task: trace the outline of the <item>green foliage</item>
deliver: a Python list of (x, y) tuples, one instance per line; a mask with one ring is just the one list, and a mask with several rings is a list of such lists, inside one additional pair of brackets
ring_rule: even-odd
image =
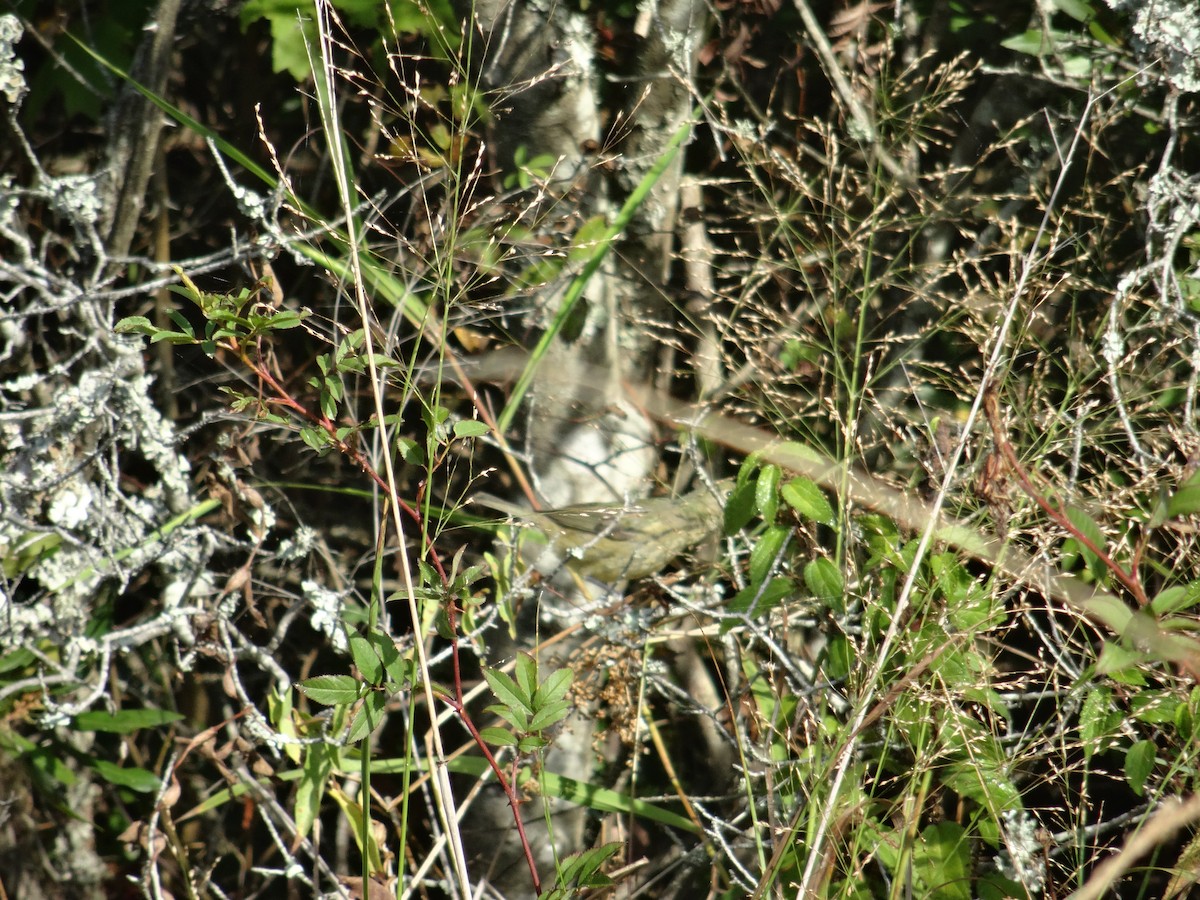
[(623, 849), (623, 844), (613, 842), (591, 849), (572, 854), (559, 861), (557, 867), (554, 887), (539, 896), (545, 900), (569, 900), (576, 897), (583, 896), (582, 892), (610, 887), (615, 883), (600, 871), (601, 867)]
[[(332, 0), (331, 5), (350, 27), (373, 29), (381, 39), (420, 34), (428, 38), (432, 47), (445, 54), (457, 49), (460, 40), (453, 8), (449, 0), (393, 0)], [(319, 54), (316, 48), (317, 30), (313, 20), (315, 13), (315, 0), (249, 0), (241, 8), (240, 16), (243, 29), (260, 20), (268, 21), (272, 40), (272, 64), (275, 72), (287, 72), (298, 82), (307, 81)]]
[(552, 672), (539, 682), (538, 661), (532, 656), (522, 655), (517, 657), (512, 678), (500, 670), (485, 669), (484, 676), (498, 703), (487, 708), (510, 724), (510, 729), (491, 727), (481, 729), (481, 735), (488, 743), (498, 746), (513, 746), (522, 754), (540, 751), (549, 746), (550, 741), (545, 732), (564, 720), (572, 709), (572, 704), (567, 698), (575, 674), (569, 669), (559, 669)]
[[(1198, 477), (1170, 455), (1190, 459), (1193, 349), (1188, 334), (1161, 341), (1155, 328), (1196, 312), (1195, 233), (1191, 224), (1170, 256), (1153, 264), (1119, 254), (1109, 224), (1128, 214), (1147, 192), (1142, 176), (1113, 171), (1113, 146), (1147, 172), (1160, 156), (1137, 155), (1146, 146), (1079, 125), (1085, 143), (1098, 149), (1061, 212), (1044, 170), (1064, 166), (1061, 132), (1043, 132), (1068, 109), (1028, 110), (989, 149), (955, 144), (976, 99), (1000, 107), (954, 66), (924, 60), (894, 71), (902, 50), (863, 43), (854, 98), (869, 98), (880, 139), (853, 143), (807, 107), (822, 90), (790, 100), (782, 115), (774, 93), (758, 109), (725, 34), (720, 84), (698, 91), (705, 117), (721, 124), (705, 200), (721, 200), (711, 317), (680, 328), (679, 347), (689, 347), (692, 324), (718, 325), (737, 416), (762, 430), (743, 444), (725, 434), (703, 436), (712, 457), (749, 454), (721, 516), (723, 553), (708, 569), (631, 587), (604, 618), (606, 650), (628, 642), (644, 655), (631, 720), (653, 724), (652, 743), (670, 788), (686, 799), (699, 721), (730, 741), (741, 802), (684, 816), (627, 794), (560, 777), (539, 767), (556, 730), (571, 710), (574, 683), (587, 669), (574, 658), (543, 674), (535, 657), (518, 655), (511, 675), (484, 661), (499, 725), (481, 729), (483, 743), (517, 752), (515, 788), (640, 818), (703, 842), (716, 888), (731, 896), (790, 892), (820, 860), (814, 893), (830, 897), (1028, 897), (1036, 880), (1008, 881), (991, 862), (1013, 845), (1014, 822), (1035, 810), (1026, 793), (1036, 788), (1067, 797), (1080, 843), (1041, 848), (1036, 861), (1061, 883), (1083, 882), (1099, 853), (1088, 830), (1103, 813), (1074, 798), (1080, 783), (1102, 774), (1152, 806), (1196, 781), (1200, 694), (1185, 663), (1166, 662), (1144, 632), (1190, 638), (1199, 597), (1191, 518), (1200, 511)], [(301, 250), (339, 279), (361, 272), (374, 314), (390, 303), (411, 326), (398, 345), (421, 345), (408, 360), (374, 351), (368, 366), (367, 336), (396, 333), (379, 318), (319, 335), (308, 313), (261, 303), (256, 289), (213, 295), (182, 276), (187, 307), (167, 310), (169, 325), (128, 317), (117, 330), (242, 362), (253, 389), (223, 388), (235, 409), (291, 433), (319, 455), (347, 454), (357, 476), (364, 430), (387, 425), (402, 488), (419, 497), (411, 539), (389, 558), (409, 564), (412, 584), (386, 598), (413, 604), (412, 649), (400, 650), (373, 608), (345, 612), (347, 664), (267, 700), (289, 769), (297, 839), (307, 837), (331, 799), (350, 822), (366, 871), (383, 875), (390, 864), (374, 820), (370, 774), (428, 771), (428, 760), (386, 757), (369, 740), (397, 709), (396, 698), (445, 676), (419, 670), (417, 649), (429, 645), (457, 647), (487, 617), (477, 586), (485, 568), (464, 563), (478, 549), (515, 635), (518, 604), (538, 589), (475, 546), (470, 552), (433, 508), (455, 489), (518, 457), (504, 444), (521, 424), (524, 397), (549, 340), (582, 337), (585, 301), (579, 301), (696, 124), (688, 123), (613, 220), (579, 210), (573, 234), (548, 236), (517, 193), (491, 210), (477, 185), (459, 180), (478, 99), (450, 4), (334, 2), (348, 31), (368, 35), (366, 55), (396, 52), (396, 37), (413, 35), (455, 83), (404, 85), (422, 118), (395, 129), (386, 110), (381, 155), (434, 174), (422, 195), (429, 236), (416, 227), (390, 236), (385, 265), (346, 236), (378, 233), (349, 222), (327, 253), (305, 243)], [(1113, 19), (1097, 2), (1062, 0), (1044, 5), (1039, 28), (1003, 41), (1020, 65), (1124, 105), (1104, 109), (1117, 124), (1149, 100), (1111, 74), (1132, 69)], [(565, 288), (566, 300), (537, 343), (494, 425), (478, 393), (426, 374), (460, 351), (451, 338), (458, 321), (507, 339), (530, 323), (516, 321), (515, 302)], [(45, 741), (3, 737), (50, 793), (91, 772), (124, 792), (156, 792), (165, 775)], [(306, 81), (315, 44), (311, 1), (253, 0), (242, 7), (242, 26), (265, 21), (275, 69)], [(101, 744), (172, 726), (179, 716), (115, 706), (62, 725)], [(560, 860), (548, 897), (567, 897), (611, 884), (603, 869), (619, 845), (582, 850)], [(5, 579), (19, 581), (64, 550), (62, 536), (23, 527), (1, 554)], [(558, 161), (533, 142), (496, 176), (506, 191), (543, 188)], [(1023, 482), (970, 468), (1009, 439), (1059, 518), (1046, 516)], [(278, 344), (304, 334), (327, 342), (283, 386), (262, 362)], [(1102, 595), (1129, 630), (1086, 615), (1046, 584), (1061, 574)], [(0, 687), (34, 679), (60, 650), (46, 645), (0, 656)], [(1126, 274), (1164, 270), (1179, 308), (1158, 307), (1116, 285)], [(954, 34), (985, 28), (991, 52), (1001, 5), (950, 3)], [(965, 420), (978, 391), (994, 390), (1006, 404), (1004, 429)], [(957, 542), (902, 511), (931, 506), (979, 540)], [(466, 778), (507, 768), (488, 766), (483, 748), (444, 764)], [(357, 406), (366, 388), (402, 401), (379, 422)], [(718, 699), (679, 713), (690, 689), (712, 673)], [(119, 62), (132, 33), (98, 29), (101, 52)], [(1011, 332), (982, 297), (1012, 297)], [(968, 452), (956, 473), (944, 468), (960, 431)], [(112, 632), (111, 608), (94, 617), (93, 640)], [(214, 793), (205, 803), (227, 803), (248, 793), (244, 785)], [(981, 382), (991, 347), (1012, 353)], [(1027, 271), (1037, 285), (1035, 302), (1009, 273)], [(348, 153), (347, 134), (326, 134), (329, 153)], [(447, 196), (473, 198), (430, 214), (444, 184)], [(751, 851), (724, 856), (734, 826)], [(768, 122), (756, 141), (728, 123)], [(465, 718), (455, 686), (436, 696)], [(1023, 574), (1004, 564), (1003, 555), (1029, 553)], [(362, 787), (355, 798), (337, 785), (352, 772)], [(904, 179), (882, 164), (890, 153), (905, 161)], [(261, 581), (269, 546), (245, 573)], [(1143, 132), (1176, 127), (1157, 113)], [(991, 556), (977, 549), (994, 536), (1002, 551)], [(864, 16), (863, 36), (888, 33)], [(701, 771), (702, 793), (713, 794), (712, 771)], [(712, 654), (701, 666), (676, 649)], [(916, 432), (937, 452), (906, 444)]]
[(257, 300), (258, 291), (246, 288), (230, 295), (201, 291), (178, 267), (175, 271), (184, 284), (170, 286), (173, 292), (184, 297), (196, 306), (204, 322), (203, 336), (198, 336), (191, 322), (177, 309), (168, 309), (167, 314), (179, 329), (175, 331), (157, 327), (144, 316), (125, 317), (114, 327), (119, 334), (143, 334), (149, 336), (152, 344), (164, 341), (177, 345), (197, 345), (209, 357), (215, 356), (219, 344), (239, 352), (248, 345), (273, 333), (298, 327), (311, 314), (306, 310), (275, 309)]
[[(68, 119), (79, 116), (93, 123), (99, 122), (115, 92), (112, 78), (85, 46), (121, 68), (127, 68), (155, 5), (154, 0), (104, 0), (89, 5), (86, 17), (68, 20), (73, 35), (85, 43), (69, 40), (55, 41), (53, 54), (46, 56), (40, 64), (26, 74), (29, 91), (22, 104), (21, 116), (25, 122), (36, 122), (40, 117), (60, 112), (54, 108), (61, 103), (61, 113)], [(37, 0), (15, 0), (5, 7), (27, 21), (35, 22), (52, 36), (55, 27), (46, 22), (47, 12), (39, 7)]]

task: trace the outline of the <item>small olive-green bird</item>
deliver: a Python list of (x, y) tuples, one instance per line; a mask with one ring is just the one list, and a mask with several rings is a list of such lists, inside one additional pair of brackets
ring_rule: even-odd
[(718, 534), (722, 530), (724, 502), (734, 482), (728, 480), (716, 483), (715, 490), (705, 486), (680, 497), (663, 497), (644, 499), (629, 505), (585, 504), (549, 510), (533, 511), (485, 493), (475, 495), (472, 502), (497, 510), (532, 526), (544, 536), (547, 547), (557, 555), (551, 566), (530, 554), (529, 559), (539, 570), (546, 571), (564, 563), (580, 575), (607, 583), (643, 578), (660, 571), (685, 551)]

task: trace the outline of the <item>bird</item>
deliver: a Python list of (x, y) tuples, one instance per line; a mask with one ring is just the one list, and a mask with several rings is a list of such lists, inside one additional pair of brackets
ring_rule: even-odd
[(649, 498), (626, 504), (591, 503), (546, 510), (532, 510), (484, 492), (475, 494), (471, 502), (503, 513), (535, 529), (552, 552), (549, 567), (544, 559), (533, 558), (533, 566), (544, 572), (564, 564), (581, 576), (610, 584), (644, 578), (659, 572), (684, 552), (722, 531), (724, 502), (733, 486), (731, 479), (698, 488), (683, 496)]

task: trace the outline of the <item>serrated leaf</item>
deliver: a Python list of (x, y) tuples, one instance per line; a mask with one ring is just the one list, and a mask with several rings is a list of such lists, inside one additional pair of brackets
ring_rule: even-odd
[(425, 457), (423, 447), (417, 442), (409, 438), (397, 437), (394, 442), (396, 450), (405, 463), (411, 466), (420, 467), (424, 465)]
[(492, 669), (485, 669), (483, 673), (493, 693), (504, 706), (528, 715), (532, 713), (532, 707), (531, 698), (523, 692), (514, 680), (505, 673)]
[(533, 701), (538, 685), (538, 667), (537, 660), (532, 656), (525, 654), (520, 654), (516, 659), (514, 666), (514, 678), (529, 709), (533, 709)]
[(565, 697), (573, 682), (574, 672), (568, 668), (562, 668), (553, 672), (539, 685), (534, 697), (534, 705), (540, 707), (543, 703), (557, 702)]
[(327, 675), (314, 677), (299, 683), (298, 688), (305, 696), (317, 703), (328, 706), (353, 703), (359, 696), (359, 683), (349, 675)]
[(495, 726), (488, 726), (480, 730), (480, 736), (486, 742), (494, 746), (516, 746), (518, 742), (516, 737), (508, 730)]
[(566, 718), (573, 706), (566, 700), (559, 700), (540, 707), (530, 720), (527, 730), (531, 732), (539, 732), (551, 727)]
[(410, 665), (401, 654), (391, 636), (379, 629), (375, 629), (366, 633), (366, 639), (371, 643), (383, 664), (388, 681), (403, 685), (411, 681), (411, 670)]
[(387, 695), (379, 691), (370, 691), (363, 699), (362, 703), (357, 710), (346, 737), (346, 741), (351, 744), (361, 741), (380, 727), (386, 718)]
[(623, 843), (613, 842), (568, 856), (560, 862), (555, 881), (556, 888), (560, 890), (595, 887), (602, 887), (612, 884), (612, 880), (599, 872), (603, 865), (623, 848)]
[(820, 524), (834, 525), (834, 511), (820, 488), (811, 480), (804, 478), (794, 478), (782, 486), (781, 495), (785, 503), (802, 516)]
[(510, 724), (515, 731), (523, 734), (529, 730), (529, 716), (521, 710), (496, 704), (487, 707), (486, 711), (502, 719)]
[(352, 658), (365, 682), (372, 685), (382, 684), (384, 672), (383, 665), (373, 645), (360, 634), (352, 633), (348, 640)]

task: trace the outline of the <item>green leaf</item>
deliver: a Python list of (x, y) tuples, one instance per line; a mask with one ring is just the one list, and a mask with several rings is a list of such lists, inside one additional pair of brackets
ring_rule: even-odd
[(994, 819), (1004, 812), (1021, 808), (1020, 792), (1005, 770), (1004, 760), (995, 758), (1003, 755), (986, 736), (979, 736), (971, 745), (971, 752), (983, 751), (982, 759), (968, 755), (965, 759), (950, 764), (945, 770), (944, 785), (962, 796), (974, 800), (986, 808)]
[(425, 457), (423, 448), (417, 441), (407, 438), (401, 437), (397, 437), (394, 442), (397, 452), (403, 461), (410, 466), (421, 467), (424, 465)]
[(751, 552), (749, 563), (749, 576), (752, 584), (761, 584), (771, 572), (790, 534), (791, 529), (784, 526), (770, 526), (765, 530), (756, 543)]
[(918, 884), (925, 886), (920, 895), (931, 900), (971, 900), (971, 844), (963, 827), (953, 822), (943, 822), (925, 827), (913, 850), (913, 874)]
[(55, 555), (61, 546), (63, 539), (60, 534), (38, 534), (34, 532), (27, 532), (3, 548), (3, 552), (0, 556), (0, 568), (6, 577), (11, 579), (28, 571), (42, 561)]
[(311, 426), (305, 426), (300, 429), (301, 439), (311, 448), (319, 452), (326, 452), (329, 448), (329, 434), (323, 429)]
[(529, 732), (539, 732), (551, 727), (566, 718), (572, 708), (572, 704), (566, 700), (558, 700), (539, 707), (529, 722), (528, 728)]
[(555, 886), (553, 890), (543, 895), (543, 900), (566, 900), (581, 896), (583, 891), (591, 889), (605, 888), (613, 884), (613, 880), (600, 872), (601, 867), (624, 847), (622, 843), (609, 843), (597, 848), (589, 849), (566, 857), (559, 862), (555, 879)]
[(328, 778), (337, 760), (337, 751), (335, 747), (323, 743), (309, 744), (305, 749), (305, 754), (295, 798), (295, 814), (297, 834), (302, 837), (308, 834), (316, 818), (319, 814)]
[(1195, 514), (1200, 510), (1200, 469), (1196, 469), (1180, 486), (1167, 502), (1167, 515), (1172, 518)]
[(504, 707), (519, 711), (528, 716), (533, 711), (531, 697), (522, 690), (513, 679), (501, 671), (492, 669), (485, 669), (483, 673), (493, 693)]
[(383, 664), (371, 642), (361, 635), (356, 633), (351, 633), (348, 640), (352, 658), (364, 681), (371, 685), (379, 685), (383, 683), (384, 671)]
[(366, 638), (373, 646), (384, 666), (387, 680), (398, 685), (410, 685), (412, 680), (412, 667), (416, 664), (405, 659), (398, 650), (392, 637), (377, 627), (376, 629), (367, 632)]
[(1179, 710), (1182, 705), (1181, 701), (1165, 691), (1152, 690), (1135, 693), (1130, 698), (1130, 710), (1133, 717), (1148, 724), (1161, 725), (1174, 724)]
[(520, 654), (516, 659), (514, 667), (514, 676), (517, 684), (530, 709), (533, 709), (533, 698), (536, 693), (538, 685), (538, 663), (534, 656), (526, 654)]
[(479, 437), (488, 434), (490, 430), (486, 424), (477, 420), (461, 420), (455, 423), (453, 431), (456, 438), (462, 439)]
[(143, 316), (132, 316), (121, 319), (114, 327), (115, 332), (121, 334), (135, 333), (152, 334), (156, 329), (149, 319)]
[(104, 711), (89, 711), (75, 717), (75, 725), (78, 730), (110, 733), (127, 734), (176, 722), (184, 718), (181, 714), (171, 711), (155, 709), (130, 709), (111, 713)]
[(1135, 743), (1127, 750), (1125, 758), (1125, 774), (1131, 789), (1139, 796), (1144, 796), (1145, 782), (1153, 770), (1156, 760), (1156, 746), (1151, 740), (1142, 740)]
[(518, 742), (516, 737), (508, 730), (495, 726), (489, 726), (480, 730), (480, 736), (486, 742), (494, 746), (516, 746)]
[[(795, 586), (789, 578), (779, 577), (773, 579), (765, 585), (751, 585), (741, 591), (730, 600), (728, 608), (731, 613), (761, 617), (766, 615), (785, 598), (794, 594)], [(736, 623), (736, 620), (727, 620), (727, 625)]]
[[(605, 216), (597, 215), (587, 220), (577, 231), (571, 241), (571, 248), (568, 252), (569, 258), (573, 261), (587, 260), (601, 243), (606, 240), (609, 229), (609, 224)], [(539, 157), (532, 161), (531, 166), (536, 166), (539, 160), (546, 162), (553, 166), (555, 159), (547, 157)], [(545, 168), (547, 174), (550, 168)]]
[(270, 318), (270, 325), (273, 330), (287, 330), (300, 326), (304, 320), (311, 315), (311, 311), (306, 309), (300, 311), (288, 310), (284, 310), (277, 313)]
[(820, 524), (834, 525), (834, 511), (820, 488), (811, 480), (804, 478), (794, 478), (781, 487), (781, 494), (785, 503), (802, 516)]
[(503, 719), (511, 725), (516, 732), (523, 734), (529, 731), (530, 715), (520, 709), (496, 704), (487, 707), (486, 711)]
[(1200, 603), (1200, 581), (1195, 581), (1185, 585), (1179, 585), (1163, 590), (1150, 602), (1150, 611), (1157, 616), (1162, 616), (1180, 612), (1190, 609)]
[(359, 695), (359, 683), (350, 675), (327, 675), (314, 677), (301, 682), (298, 686), (299, 690), (312, 701), (324, 705), (347, 705), (356, 701)]
[(1096, 674), (1107, 676), (1120, 683), (1140, 687), (1147, 683), (1138, 666), (1145, 657), (1138, 651), (1129, 649), (1118, 644), (1106, 641), (1103, 645), (1099, 659), (1096, 664)]
[(767, 465), (762, 467), (755, 488), (755, 505), (763, 521), (770, 525), (774, 525), (777, 513), (779, 494), (779, 483), (781, 479), (781, 469), (775, 465)]
[(754, 483), (750, 481), (735, 486), (727, 500), (724, 512), (724, 530), (727, 535), (735, 534), (748, 524), (753, 517), (755, 512), (756, 493)]
[(831, 560), (822, 557), (809, 561), (805, 566), (803, 574), (805, 583), (811, 593), (829, 609), (841, 614), (845, 611), (844, 596), (844, 584), (841, 573)]
[[(1070, 508), (1065, 511), (1068, 518), (1078, 531), (1096, 547), (1103, 550), (1106, 542), (1104, 535), (1097, 523), (1087, 514), (1080, 509)], [(1088, 568), (1095, 575), (1099, 575), (1099, 558), (1091, 549), (1076, 541)]]
[(175, 323), (183, 333), (194, 339), (195, 334), (194, 329), (189, 320), (180, 312), (174, 309), (168, 309), (167, 314)]
[[(192, 344), (196, 342), (194, 335), (168, 331), (156, 330), (151, 335), (151, 344), (158, 343), (164, 340), (174, 345)], [(206, 354), (211, 355), (213, 353), (206, 349)]]
[(1115, 739), (1115, 733), (1121, 721), (1120, 713), (1113, 706), (1111, 690), (1103, 685), (1093, 686), (1086, 696), (1080, 714), (1080, 729), (1085, 759), (1090, 759), (1096, 753), (1107, 749)]
[(378, 729), (383, 723), (386, 717), (387, 694), (380, 691), (371, 691), (363, 698), (363, 702), (357, 710), (346, 737), (346, 741), (351, 744), (359, 742)]
[(90, 767), (109, 783), (141, 793), (148, 794), (155, 794), (161, 787), (161, 780), (154, 773), (139, 767), (121, 767), (105, 760), (91, 759), (89, 763)]
[(1001, 41), (999, 45), (1006, 49), (1036, 57), (1040, 57), (1051, 51), (1055, 45), (1052, 39), (1048, 40), (1046, 35), (1041, 29), (1033, 29)]
[(34, 662), (36, 658), (32, 651), (26, 648), (20, 648), (4, 655), (0, 657), (0, 674), (4, 674), (15, 670), (22, 669)]
[(836, 680), (844, 678), (853, 670), (857, 659), (855, 648), (844, 634), (837, 634), (830, 637), (826, 651), (826, 669), (830, 678)]
[(548, 747), (550, 742), (539, 733), (534, 732), (523, 735), (518, 739), (517, 748), (518, 752), (522, 754), (528, 754), (536, 752)]
[(574, 672), (568, 668), (562, 668), (551, 673), (539, 686), (534, 696), (534, 705), (539, 706), (545, 703), (555, 702), (564, 699), (573, 682)]
[(1095, 12), (1091, 5), (1083, 0), (1052, 0), (1053, 6), (1062, 12), (1079, 22), (1086, 22), (1095, 17)]

